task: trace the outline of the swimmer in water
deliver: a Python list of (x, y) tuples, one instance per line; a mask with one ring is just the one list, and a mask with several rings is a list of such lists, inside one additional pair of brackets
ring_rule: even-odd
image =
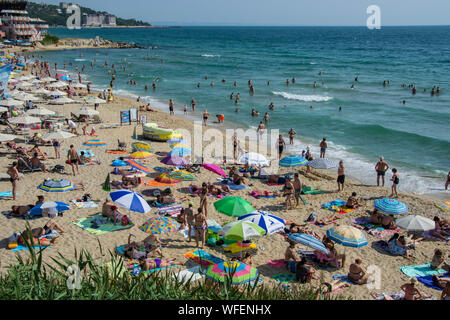
[(264, 116), (264, 121), (266, 122), (270, 120), (270, 117), (267, 111)]
[(274, 105), (272, 101), (269, 106), (269, 110), (274, 110)]

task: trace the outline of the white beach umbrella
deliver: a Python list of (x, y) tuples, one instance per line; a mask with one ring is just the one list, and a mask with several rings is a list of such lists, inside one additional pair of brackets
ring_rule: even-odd
[(43, 82), (57, 82), (58, 80), (54, 78), (50, 77), (46, 77), (40, 80)]
[(40, 123), (41, 121), (41, 119), (36, 117), (32, 117), (27, 115), (21, 115), (23, 116), (14, 117), (7, 120), (11, 123), (18, 124), (31, 124)]
[(89, 116), (98, 115), (99, 113), (99, 111), (91, 109), (92, 108), (84, 107), (81, 108), (74, 113), (78, 116), (81, 115), (85, 115)]
[(97, 97), (96, 97), (92, 99), (85, 99), (85, 102), (88, 104), (105, 104), (106, 102), (106, 100), (101, 99)]
[(48, 95), (52, 92), (43, 88), (38, 88), (40, 89), (33, 90), (32, 93), (35, 94)]
[(4, 142), (11, 141), (19, 137), (16, 136), (7, 134), (1, 134), (0, 132), (0, 142)]
[(28, 82), (22, 82), (18, 84), (17, 87), (21, 88), (25, 88), (33, 86), (34, 85)]
[(73, 88), (82, 89), (88, 88), (87, 87), (87, 86), (81, 83), (76, 83), (72, 85)]
[(67, 95), (67, 93), (56, 89), (56, 90), (48, 92), (50, 93), (46, 95), (50, 96), (63, 96)]
[(69, 132), (59, 130), (59, 131), (50, 132), (43, 135), (42, 138), (42, 139), (47, 140), (52, 140), (54, 139), (61, 140), (69, 138), (76, 136), (75, 135)]
[(20, 92), (14, 95), (14, 97), (15, 99), (23, 101), (36, 101), (40, 100), (39, 98), (31, 94), (23, 92)]
[(403, 229), (410, 231), (426, 231), (431, 230), (435, 228), (435, 224), (433, 220), (424, 217), (419, 215), (412, 215), (404, 217), (403, 217), (396, 220), (396, 225), (402, 228)]
[(9, 111), (9, 109), (5, 107), (1, 107), (0, 105), (0, 113)]
[(54, 111), (44, 108), (34, 108), (36, 109), (31, 109), (26, 112), (26, 114), (31, 115), (41, 116), (48, 115), (54, 115), (55, 113)]
[(27, 81), (33, 79), (34, 77), (30, 75), (27, 76), (23, 75), (25, 76), (21, 76), (16, 79), (16, 80), (21, 81)]
[(1, 100), (0, 102), (0, 106), (20, 106), (24, 105), (24, 102), (22, 101), (17, 100), (13, 99), (8, 99), (4, 100)]
[(66, 104), (73, 103), (77, 103), (79, 102), (66, 97), (62, 97), (60, 98), (59, 98), (49, 101), (49, 104)]
[(238, 163), (251, 165), (260, 166), (267, 166), (271, 163), (270, 162), (266, 157), (260, 154), (252, 152), (251, 152), (241, 155), (238, 159)]
[(52, 88), (58, 88), (67, 87), (67, 84), (63, 82), (59, 81), (54, 83), (53, 83), (47, 86), (47, 87)]

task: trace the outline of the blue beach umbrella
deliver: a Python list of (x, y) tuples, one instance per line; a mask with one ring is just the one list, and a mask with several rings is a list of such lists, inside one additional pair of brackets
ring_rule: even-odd
[(296, 167), (305, 165), (309, 162), (306, 159), (298, 155), (290, 155), (285, 157), (279, 161), (279, 165), (283, 167)]
[(127, 209), (131, 211), (145, 213), (150, 212), (151, 208), (144, 198), (139, 194), (133, 191), (125, 190), (119, 190), (110, 193), (110, 197), (114, 202), (122, 207)]
[(50, 192), (63, 192), (73, 190), (75, 187), (73, 183), (68, 180), (64, 179), (48, 179), (50, 180), (45, 180), (38, 188), (45, 191)]
[(192, 152), (192, 150), (188, 148), (181, 148), (177, 147), (173, 149), (168, 153), (171, 156), (180, 156), (180, 157), (191, 154)]
[(26, 65), (22, 63), (17, 63), (16, 66), (25, 67), (26, 67)]
[(366, 237), (362, 231), (352, 226), (347, 226), (343, 225), (345, 226), (340, 226), (328, 229), (326, 233), (328, 237), (332, 240), (345, 246), (354, 247), (360, 247), (364, 246), (368, 244)]
[(60, 77), (59, 78), (59, 79), (69, 81), (73, 81), (70, 77), (66, 76), (62, 76)]
[(59, 212), (63, 211), (70, 210), (70, 205), (66, 203), (55, 201), (48, 201), (43, 203), (42, 203), (32, 208), (29, 212), (32, 215), (42, 215), (43, 210), (45, 209), (54, 208)]
[(381, 212), (387, 214), (394, 214), (394, 215), (407, 213), (408, 209), (407, 205), (401, 202), (396, 199), (388, 198), (382, 198), (384, 199), (375, 200), (374, 203), (374, 207)]
[(242, 220), (251, 222), (257, 225), (266, 231), (266, 235), (269, 235), (275, 233), (284, 229), (285, 225), (285, 221), (279, 217), (275, 216), (263, 211), (256, 211), (239, 217), (238, 220)]
[(321, 241), (314, 237), (310, 235), (301, 233), (293, 233), (289, 234), (288, 238), (294, 241), (322, 252), (326, 254), (329, 254), (329, 252)]

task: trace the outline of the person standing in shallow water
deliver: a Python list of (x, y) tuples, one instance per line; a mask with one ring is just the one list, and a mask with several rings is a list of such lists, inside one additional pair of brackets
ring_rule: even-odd
[(391, 193), (390, 197), (398, 197), (397, 189), (398, 183), (399, 185), (399, 180), (400, 176), (396, 168), (394, 168), (392, 169), (393, 175), (391, 179), (391, 180), (393, 183), (391, 189), (392, 189), (392, 193)]
[(342, 160), (339, 161), (338, 172), (337, 182), (338, 186), (338, 192), (340, 191), (344, 191), (345, 175), (345, 170), (344, 165)]
[(326, 138), (324, 137), (320, 144), (320, 158), (325, 158), (325, 156), (326, 150), (328, 146), (327, 145)]
[(382, 186), (384, 186), (385, 181), (384, 176), (385, 178), (385, 172), (389, 169), (389, 165), (385, 162), (383, 157), (380, 157), (379, 163), (378, 161), (375, 167), (375, 169), (377, 173), (377, 186), (379, 186), (380, 178), (381, 176), (382, 182)]
[(289, 136), (290, 144), (293, 145), (294, 143), (294, 137), (296, 133), (296, 131), (292, 128), (291, 128), (288, 134), (289, 134)]

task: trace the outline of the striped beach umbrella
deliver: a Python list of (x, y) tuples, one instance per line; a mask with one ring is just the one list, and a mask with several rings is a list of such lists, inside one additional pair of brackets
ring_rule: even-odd
[(308, 162), (307, 165), (313, 168), (318, 169), (327, 169), (334, 168), (338, 166), (338, 163), (329, 159), (324, 158), (320, 158)]
[(167, 174), (168, 177), (176, 179), (182, 181), (194, 181), (198, 180), (197, 178), (190, 173), (186, 171), (182, 170), (174, 170), (176, 171), (172, 171)]
[(43, 210), (53, 208), (57, 210), (57, 212), (61, 212), (63, 211), (70, 210), (70, 204), (65, 203), (56, 201), (49, 201), (39, 204), (32, 208), (29, 212), (32, 215), (42, 215)]
[(130, 166), (138, 170), (147, 174), (148, 175), (150, 174), (150, 170), (147, 167), (140, 163), (132, 159), (125, 159), (124, 162)]
[(279, 231), (283, 230), (285, 227), (285, 221), (279, 217), (275, 216), (263, 211), (256, 211), (239, 217), (238, 220), (247, 221), (251, 222), (257, 225), (266, 231), (266, 235), (270, 235)]
[(164, 183), (173, 184), (181, 182), (181, 180), (177, 179), (174, 178), (169, 176), (169, 173), (171, 172), (167, 172), (163, 173), (155, 179), (157, 181), (161, 183)]
[(292, 233), (290, 234), (289, 234), (288, 238), (296, 242), (304, 245), (324, 253), (328, 255), (329, 252), (321, 241), (311, 235), (300, 233)]
[(403, 217), (396, 220), (396, 225), (403, 229), (410, 231), (427, 231), (431, 230), (435, 228), (435, 222), (432, 220), (419, 215), (412, 215), (404, 217)]
[(179, 156), (173, 155), (169, 155), (167, 156), (160, 161), (164, 164), (176, 166), (182, 166), (188, 164), (188, 161), (185, 159)]
[(382, 198), (384, 199), (375, 200), (374, 203), (374, 207), (381, 212), (387, 214), (394, 214), (394, 215), (407, 213), (408, 209), (407, 205), (401, 202), (396, 199), (388, 198)]
[(270, 164), (270, 161), (264, 156), (260, 154), (252, 152), (250, 152), (242, 155), (238, 158), (237, 162), (243, 164), (253, 165), (258, 166), (266, 166)]
[(218, 212), (234, 217), (238, 217), (255, 211), (251, 204), (246, 200), (242, 198), (233, 196), (229, 196), (215, 202), (214, 206)]
[(133, 191), (127, 190), (119, 190), (110, 193), (110, 197), (114, 202), (122, 207), (127, 209), (131, 211), (145, 213), (150, 212), (151, 208), (144, 198), (139, 194)]
[(169, 217), (152, 217), (139, 227), (140, 230), (150, 234), (166, 234), (170, 232), (179, 230), (180, 224), (173, 219)]
[(180, 156), (180, 157), (191, 154), (192, 152), (193, 151), (189, 148), (177, 147), (173, 149), (168, 153), (171, 156)]
[(83, 145), (88, 146), (106, 146), (107, 144), (107, 143), (99, 139), (94, 139), (96, 140), (89, 140), (83, 143)]
[(338, 226), (327, 230), (326, 234), (330, 239), (335, 241), (345, 246), (356, 247), (360, 247), (364, 246), (368, 244), (366, 237), (362, 231), (352, 226), (347, 226)]
[(232, 279), (232, 284), (235, 285), (246, 283), (256, 280), (258, 276), (258, 272), (256, 268), (250, 266), (238, 261), (232, 261), (228, 262), (224, 261), (217, 264), (212, 265), (208, 267), (205, 276), (213, 281), (222, 283), (226, 281), (230, 276)]
[(50, 192), (63, 192), (72, 190), (76, 187), (75, 186), (71, 181), (64, 179), (47, 179), (49, 180), (45, 180), (42, 184), (40, 184), (38, 188), (45, 191)]
[(132, 147), (134, 150), (143, 151), (149, 152), (152, 151), (153, 148), (152, 147), (149, 143), (143, 142), (136, 142), (132, 144)]
[(443, 210), (450, 211), (450, 201), (446, 201), (448, 202), (443, 202), (435, 205), (437, 206), (437, 207)]
[(138, 152), (133, 152), (129, 157), (132, 159), (144, 159), (149, 158), (153, 156), (154, 155), (149, 152), (145, 151), (136, 151)]
[(290, 155), (285, 157), (279, 161), (279, 165), (283, 167), (296, 167), (305, 165), (309, 162), (306, 159), (298, 155)]
[(266, 230), (251, 222), (242, 220), (240, 221), (236, 221), (230, 222), (223, 226), (223, 228), (218, 233), (227, 239), (231, 239), (241, 241), (250, 240), (250, 239), (262, 236), (266, 234)]

